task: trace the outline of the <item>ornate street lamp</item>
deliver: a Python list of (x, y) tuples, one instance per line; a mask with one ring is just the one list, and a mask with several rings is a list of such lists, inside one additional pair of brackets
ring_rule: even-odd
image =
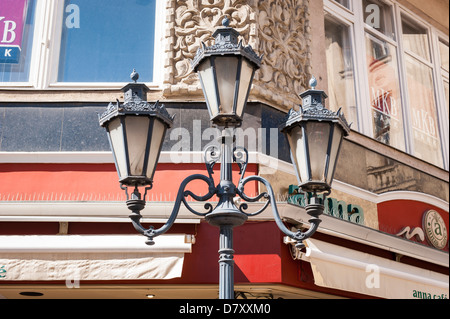
[[(327, 96), (324, 91), (315, 89), (317, 82), (314, 76), (310, 81), (311, 89), (300, 94), (303, 103), (297, 112), (291, 108), (286, 122), (282, 129), (287, 139), (291, 152), (291, 157), (299, 183), (300, 190), (307, 195), (305, 208), (308, 214), (312, 216), (310, 220), (311, 226), (309, 232), (315, 232), (320, 222), (318, 216), (322, 214), (324, 209), (323, 204), (325, 198), (330, 192), (339, 153), (344, 136), (348, 136), (350, 132), (350, 127), (340, 109), (336, 112), (326, 109), (324, 105)], [(322, 192), (322, 198), (318, 197)], [(296, 246), (301, 247), (302, 243)]]
[(223, 27), (219, 28), (214, 32), (215, 44), (208, 47), (202, 41), (202, 47), (198, 49), (196, 56), (192, 62), (192, 66), (194, 70), (198, 74), (202, 87), (212, 122), (220, 126), (238, 125), (242, 122), (242, 118), (247, 101), (253, 79), (256, 70), (260, 68), (262, 58), (257, 55), (250, 46), (244, 46), (241, 41), (238, 42), (239, 33), (229, 26), (229, 22), (228, 18), (224, 18), (223, 22)]
[[(281, 231), (300, 245), (316, 231), (320, 222), (319, 216), (323, 211), (323, 206), (318, 201), (317, 192), (329, 192), (334, 169), (343, 135), (348, 134), (348, 129), (344, 118), (323, 108), (322, 103), (323, 91), (309, 90), (302, 94), (304, 106), (299, 113), (291, 111), (283, 131), (287, 136), (291, 148), (295, 166), (300, 177), (300, 186), (304, 192), (312, 192), (314, 200), (308, 203), (306, 210), (312, 217), (309, 221), (311, 226), (306, 232), (289, 230), (279, 215), (273, 190), (268, 181), (259, 176), (244, 177), (248, 161), (247, 149), (233, 146), (233, 129), (241, 124), (244, 111), (255, 71), (260, 67), (261, 60), (250, 46), (245, 47), (237, 41), (239, 33), (228, 27), (228, 19), (224, 19), (223, 26), (214, 33), (216, 44), (210, 47), (203, 44), (192, 63), (193, 69), (199, 74), (212, 123), (222, 127), (221, 144), (220, 150), (212, 145), (205, 150), (204, 158), (208, 175), (194, 174), (183, 180), (179, 188), (172, 212), (167, 222), (157, 230), (153, 227), (145, 228), (139, 223), (142, 217), (140, 213), (145, 206), (146, 194), (152, 185), (153, 176), (166, 130), (171, 126), (173, 118), (169, 115), (163, 105), (147, 103), (144, 98), (147, 88), (144, 84), (132, 83), (124, 87), (125, 103), (110, 104), (106, 112), (100, 116), (100, 124), (106, 128), (113, 152), (121, 186), (126, 191), (128, 208), (132, 211), (130, 217), (136, 230), (148, 238), (146, 244), (153, 245), (155, 237), (163, 234), (169, 230), (177, 218), (181, 203), (193, 214), (204, 217), (206, 221), (220, 229), (219, 252), (219, 299), (234, 299), (234, 271), (233, 228), (241, 225), (251, 216), (255, 216), (263, 212), (270, 204), (276, 222)], [(244, 189), (246, 184), (251, 181), (262, 182), (268, 190), (254, 197), (246, 196)], [(191, 197), (197, 201), (209, 201), (215, 194), (220, 200), (214, 208), (211, 202), (204, 205), (206, 212), (198, 212), (188, 205), (187, 197)], [(237, 207), (234, 200), (237, 195), (247, 202), (256, 202), (263, 198), (268, 199), (261, 209), (254, 213), (246, 213), (247, 203), (242, 203)], [(187, 189), (189, 183), (195, 180), (201, 180), (207, 184), (208, 192), (204, 195), (196, 195)], [(241, 177), (236, 187), (232, 179), (232, 163), (239, 165)], [(220, 161), (220, 183), (216, 186), (213, 177), (213, 166)], [(146, 188), (143, 198), (139, 190), (140, 185)], [(134, 187), (133, 193), (129, 196), (127, 187)], [(327, 146), (322, 150), (323, 142)]]
[(100, 125), (106, 128), (110, 145), (115, 161), (120, 183), (127, 186), (140, 186), (151, 185), (166, 131), (173, 123), (173, 117), (169, 115), (164, 106), (158, 103), (152, 104), (147, 103), (144, 97), (149, 89), (146, 85), (137, 83), (138, 74), (134, 71), (131, 76), (135, 79), (135, 83), (131, 83), (122, 88), (124, 95), (124, 102), (122, 105), (118, 100), (116, 104), (110, 103), (106, 112), (101, 115), (99, 119)]

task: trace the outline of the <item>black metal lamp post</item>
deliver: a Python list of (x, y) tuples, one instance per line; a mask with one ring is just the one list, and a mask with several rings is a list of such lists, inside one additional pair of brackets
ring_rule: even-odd
[[(106, 128), (111, 144), (121, 187), (126, 190), (128, 208), (133, 212), (130, 216), (135, 229), (149, 239), (145, 242), (150, 245), (154, 244), (153, 239), (169, 230), (177, 217), (182, 202), (192, 214), (204, 217), (206, 221), (220, 229), (219, 252), (220, 277), (219, 282), (219, 299), (234, 299), (234, 271), (233, 228), (242, 225), (249, 217), (258, 215), (271, 204), (274, 219), (282, 232), (297, 242), (299, 246), (316, 231), (320, 222), (319, 216), (323, 211), (323, 206), (318, 201), (316, 194), (322, 192), (329, 192), (334, 169), (343, 135), (348, 134), (348, 128), (342, 115), (333, 113), (323, 108), (321, 97), (325, 96), (324, 91), (309, 90), (302, 94), (304, 107), (300, 113), (291, 111), (283, 131), (288, 139), (302, 190), (313, 193), (314, 201), (310, 201), (306, 207), (307, 212), (312, 216), (310, 229), (304, 233), (300, 230), (293, 232), (286, 227), (279, 215), (273, 190), (268, 181), (259, 176), (244, 177), (248, 160), (247, 149), (233, 146), (233, 133), (232, 129), (240, 125), (255, 71), (260, 67), (261, 60), (249, 45), (245, 47), (237, 41), (239, 33), (228, 27), (228, 19), (224, 19), (223, 26), (214, 33), (216, 42), (211, 48), (203, 44), (193, 61), (193, 68), (199, 75), (212, 123), (223, 128), (220, 139), (221, 150), (209, 146), (205, 151), (204, 157), (208, 175), (196, 174), (188, 177), (182, 182), (178, 191), (173, 210), (167, 222), (160, 229), (144, 228), (140, 222), (141, 216), (140, 211), (144, 208), (146, 192), (151, 188), (153, 176), (166, 130), (171, 126), (173, 118), (169, 115), (163, 105), (146, 103), (144, 96), (147, 89), (144, 84), (132, 83), (123, 88), (125, 95), (125, 103), (110, 104), (106, 112), (100, 116), (100, 124)], [(268, 190), (254, 197), (247, 196), (243, 190), (249, 181), (257, 181), (263, 183)], [(255, 202), (263, 198), (267, 199), (263, 207), (255, 213), (246, 213), (247, 206), (244, 202), (237, 207), (234, 201), (236, 195), (248, 202)], [(209, 201), (215, 194), (220, 200), (214, 208), (210, 202), (204, 205), (206, 212), (198, 212), (188, 205), (186, 198), (191, 197), (197, 201)], [(196, 195), (187, 189), (188, 184), (195, 180), (201, 180), (207, 184), (208, 192), (204, 195)], [(213, 178), (213, 167), (220, 160), (221, 164), (219, 185), (215, 185)], [(241, 176), (237, 185), (232, 180), (232, 163), (239, 165)], [(135, 187), (130, 199), (126, 188)], [(143, 198), (137, 187), (146, 187)]]

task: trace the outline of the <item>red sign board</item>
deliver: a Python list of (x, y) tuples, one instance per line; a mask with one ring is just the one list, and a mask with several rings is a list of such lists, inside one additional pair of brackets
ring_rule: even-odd
[(393, 200), (378, 204), (378, 208), (379, 230), (385, 232), (413, 241), (445, 251), (449, 251), (448, 241), (449, 219), (449, 212), (424, 202), (409, 200)]

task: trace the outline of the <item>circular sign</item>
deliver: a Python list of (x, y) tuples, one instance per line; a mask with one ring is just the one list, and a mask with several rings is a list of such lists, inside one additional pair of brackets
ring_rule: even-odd
[(447, 233), (447, 229), (444, 220), (438, 212), (434, 210), (429, 210), (424, 213), (423, 218), (423, 226), (428, 242), (436, 248), (443, 249), (447, 244), (448, 237)]

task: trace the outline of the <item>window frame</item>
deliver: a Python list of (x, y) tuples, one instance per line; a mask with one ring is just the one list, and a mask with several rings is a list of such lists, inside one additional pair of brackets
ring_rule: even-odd
[[(366, 24), (364, 20), (363, 0), (351, 0), (351, 11), (332, 0), (324, 0), (324, 11), (350, 27), (351, 32), (354, 63), (356, 100), (358, 108), (357, 112), (359, 121), (357, 131), (373, 139), (374, 133), (370, 107), (364, 107), (370, 104), (369, 81), (365, 49), (357, 47), (355, 43), (365, 43), (366, 33), (392, 45), (396, 48), (397, 68), (399, 77), (398, 82), (400, 91), (401, 107), (405, 145), (405, 152), (414, 156), (414, 143), (411, 125), (410, 107), (406, 75), (406, 54), (431, 68), (438, 125), (440, 146), (444, 169), (449, 171), (449, 139), (448, 135), (449, 123), (446, 108), (444, 82), (449, 82), (448, 72), (442, 69), (439, 52), (437, 51), (440, 38), (445, 43), (449, 43), (449, 37), (394, 0), (378, 0), (392, 7), (394, 34), (394, 39)], [(406, 18), (417, 26), (426, 30), (430, 52), (430, 61), (427, 60), (412, 52), (405, 50), (403, 43), (402, 17)], [(386, 146), (402, 150), (386, 144)], [(432, 162), (427, 163), (439, 167)]]
[[(407, 113), (409, 119), (409, 123), (412, 123), (410, 105), (410, 98), (408, 94), (408, 85), (406, 77), (407, 73), (406, 69), (407, 59), (408, 56), (431, 69), (431, 72), (434, 90), (433, 91), (437, 120), (437, 126), (439, 137), (443, 167), (448, 170), (448, 148), (445, 141), (447, 137), (443, 129), (446, 121), (441, 112), (442, 102), (439, 97), (442, 88), (439, 86), (438, 79), (436, 76), (436, 70), (441, 68), (440, 64), (437, 64), (440, 59), (436, 59), (436, 45), (433, 41), (433, 28), (411, 12), (399, 5), (399, 8), (396, 14), (398, 19), (397, 28), (401, 41), (399, 41), (402, 47), (402, 72), (404, 79), (405, 92), (404, 92), (406, 104), (408, 108)], [(425, 30), (427, 34), (430, 61), (413, 52), (403, 48), (403, 29), (402, 20), (404, 18), (416, 26)], [(410, 154), (414, 155), (415, 150), (413, 133), (412, 130), (412, 125), (408, 125), (409, 134)]]
[(433, 73), (435, 84), (438, 88), (436, 95), (437, 109), (440, 124), (441, 142), (444, 149), (444, 164), (447, 170), (449, 169), (449, 155), (450, 141), (448, 131), (449, 133), (450, 126), (449, 122), (450, 112), (446, 108), (446, 98), (444, 86), (444, 82), (450, 83), (449, 78), (449, 72), (445, 70), (441, 67), (442, 63), (439, 51), (439, 41), (445, 42), (449, 46), (449, 37), (442, 32), (437, 30), (433, 30), (431, 35), (433, 48), (431, 53), (434, 58), (436, 65)]
[[(355, 50), (354, 31), (354, 25), (343, 17), (339, 17), (330, 13), (330, 17), (327, 17), (327, 14), (325, 14), (325, 19), (333, 20), (334, 23), (341, 24), (348, 28), (348, 37), (349, 37), (348, 41), (351, 48), (351, 56), (353, 63), (352, 69), (354, 81), (354, 92), (355, 96), (356, 116), (358, 123), (352, 123), (352, 128), (357, 130), (361, 129), (361, 125), (360, 125), (362, 118), (361, 112), (358, 107), (360, 101), (358, 100), (359, 96), (357, 92), (359, 91), (357, 87), (359, 82), (356, 78), (359, 74), (357, 67)], [(348, 11), (348, 8), (342, 7), (343, 10)], [(338, 2), (336, 5), (341, 6)]]
[[(123, 82), (57, 82), (59, 62), (62, 27), (65, 13), (63, 0), (36, 0), (36, 5), (33, 44), (31, 52), (31, 62), (29, 78), (28, 82), (0, 82), (0, 88), (5, 89), (70, 90), (78, 90), (85, 89), (100, 90), (119, 89), (126, 84)], [(155, 0), (155, 38), (153, 60), (153, 81), (144, 83), (151, 89), (161, 90), (163, 86), (164, 68), (163, 54), (165, 46), (164, 28), (165, 28), (165, 0)]]

